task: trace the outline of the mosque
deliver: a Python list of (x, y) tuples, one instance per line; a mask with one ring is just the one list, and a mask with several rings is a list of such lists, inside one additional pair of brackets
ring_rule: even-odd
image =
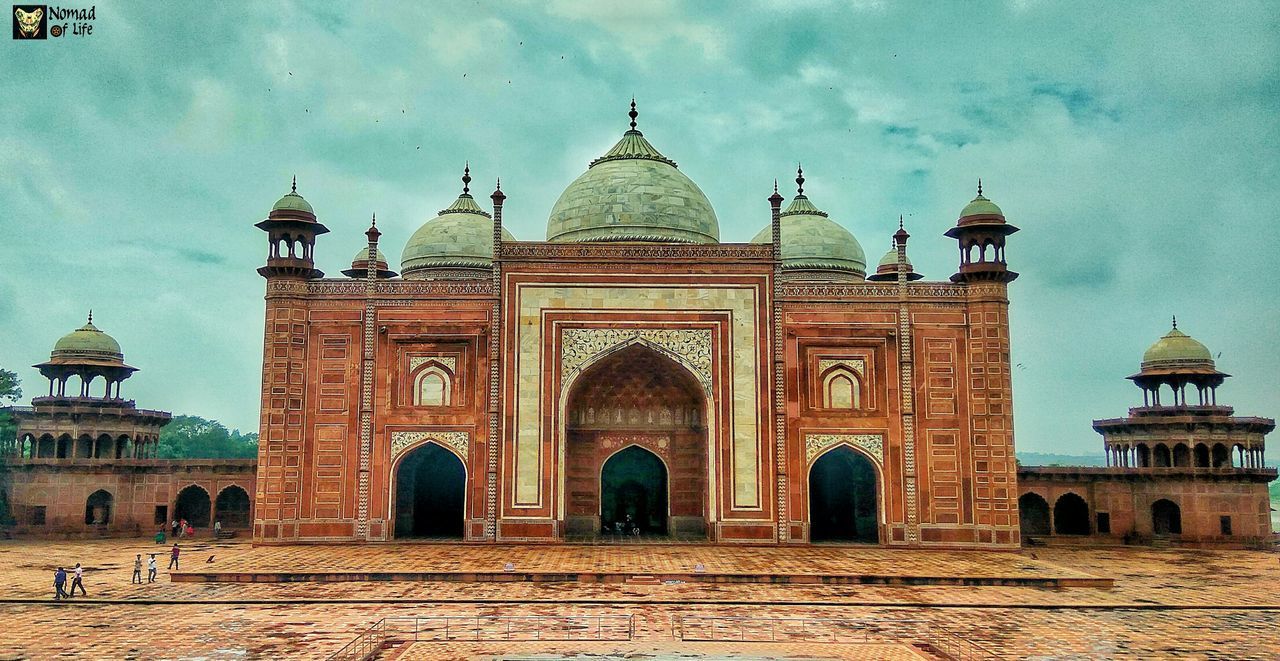
[(761, 230), (751, 243), (721, 243), (715, 209), (696, 184), (636, 128), (633, 104), (630, 129), (565, 189), (548, 215), (546, 241), (518, 241), (501, 226), (505, 194), (495, 188), (488, 209), (471, 193), (468, 170), (459, 197), (419, 228), (404, 247), (398, 277), (380, 250), (376, 223), (341, 279), (325, 278), (313, 263), (317, 237), (329, 231), (295, 185), (257, 226), (268, 234), (264, 366), (254, 537), (258, 542), (377, 541), (419, 537), (545, 542), (624, 535), (744, 543), (807, 543), (820, 540), (862, 541), (892, 546), (1015, 547), (1020, 543), (1013, 441), (1006, 286), (1018, 276), (1005, 265), (1005, 238), (1017, 230), (982, 192), (962, 207), (947, 236), (958, 243), (959, 266), (948, 282), (923, 282), (907, 257), (908, 234), (900, 225), (890, 252), (870, 270), (858, 239), (805, 194), (803, 171), (789, 203), (776, 191), (761, 202)]
[(1144, 397), (1124, 418), (1094, 420), (1109, 462), (1106, 467), (1018, 466), (1014, 457), (1008, 323), (1006, 238), (1017, 230), (980, 188), (945, 235), (958, 243), (958, 266), (947, 282), (924, 281), (907, 258), (908, 234), (899, 222), (892, 249), (870, 270), (858, 240), (805, 194), (803, 171), (789, 203), (775, 187), (751, 243), (720, 243), (716, 211), (696, 184), (637, 130), (634, 103), (629, 131), (563, 191), (550, 213), (545, 241), (518, 241), (501, 226), (505, 195), (495, 188), (486, 209), (470, 192), (470, 171), (464, 169), (461, 194), (408, 239), (396, 273), (381, 251), (375, 222), (342, 278), (326, 278), (313, 264), (317, 237), (329, 231), (294, 186), (256, 226), (267, 233), (266, 306), (258, 460), (164, 460), (154, 455), (169, 413), (142, 409), (121, 397), (121, 383), (134, 374), (117, 342), (90, 322), (59, 339), (41, 370), (50, 393), (9, 411), (19, 424), (16, 439), (0, 447), (0, 534), (150, 533), (174, 517), (251, 532), (255, 543), (370, 542), (415, 539), (514, 542), (674, 540), (787, 545), (829, 541), (904, 547), (1011, 549), (1025, 543), (1172, 543), (1223, 546), (1265, 545), (1271, 539), (1269, 483), (1278, 474), (1262, 460), (1274, 419), (1238, 416), (1216, 398), (1224, 379), (1207, 348), (1175, 326), (1147, 350), (1132, 380)]

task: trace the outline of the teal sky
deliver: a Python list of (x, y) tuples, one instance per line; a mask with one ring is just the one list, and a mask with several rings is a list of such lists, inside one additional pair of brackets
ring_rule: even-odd
[(634, 94), (646, 136), (700, 185), (716, 208), (724, 241), (746, 241), (767, 222), (772, 180), (789, 189), (796, 161), (804, 162), (809, 197), (858, 237), (872, 262), (886, 251), (899, 214), (905, 215), (913, 261), (928, 279), (945, 280), (957, 266), (954, 242), (942, 236), (983, 177), (986, 192), (1022, 230), (1009, 241), (1008, 261), (1022, 276), (1010, 291), (1017, 446), (1026, 452), (1099, 453), (1091, 418), (1122, 416), (1141, 396), (1125, 378), (1177, 313), (1180, 328), (1206, 343), (1231, 375), (1218, 399), (1249, 415), (1280, 415), (1280, 229), (1280, 5), (1273, 3), (931, 3), (795, 0), (727, 3), (558, 0), (551, 2), (354, 3), (225, 2), (199, 6), (99, 3), (92, 36), (0, 44), (0, 173), (0, 366), (19, 371), (29, 397), (48, 387), (34, 369), (58, 337), (82, 324), (88, 308), (141, 370), (123, 389), (142, 406), (212, 417), (248, 431), (257, 429), (262, 342), (265, 236), (254, 227), (297, 174), (299, 188), (331, 230), (316, 246), (318, 266), (334, 277), (347, 266), (374, 211), (394, 269), (408, 235), (456, 197), (464, 159), (484, 193), (502, 176), (508, 228), (520, 239), (541, 240), (550, 208), (564, 187), (619, 138)]

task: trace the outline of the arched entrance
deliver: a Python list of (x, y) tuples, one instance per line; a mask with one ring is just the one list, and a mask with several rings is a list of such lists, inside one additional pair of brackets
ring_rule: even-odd
[(1084, 499), (1076, 494), (1068, 492), (1059, 497), (1054, 506), (1053, 516), (1056, 535), (1090, 535), (1090, 527), (1088, 506)]
[(1161, 499), (1153, 502), (1152, 509), (1153, 531), (1155, 535), (1160, 536), (1175, 534), (1181, 534), (1182, 530), (1181, 524), (1180, 507), (1172, 501), (1167, 499)]
[(186, 487), (178, 494), (174, 510), (174, 520), (186, 520), (191, 527), (204, 528), (210, 526), (211, 498), (204, 488), (194, 484)]
[(219, 521), (224, 529), (239, 529), (248, 528), (251, 522), (251, 506), (249, 496), (246, 490), (236, 485), (232, 485), (223, 489), (218, 495), (215, 502), (215, 521)]
[(850, 541), (864, 543), (879, 543), (877, 492), (877, 472), (871, 460), (847, 446), (839, 446), (822, 455), (811, 467), (809, 477), (810, 541)]
[(620, 349), (598, 360), (573, 381), (565, 401), (565, 529), (567, 534), (589, 536), (616, 531), (617, 517), (642, 511), (647, 520), (638, 522), (643, 532), (693, 538), (707, 535), (708, 456), (705, 395), (696, 377), (681, 364), (646, 344), (638, 343)]
[(85, 523), (89, 525), (106, 525), (110, 523), (112, 514), (113, 496), (105, 490), (97, 490), (88, 497), (86, 502)]
[(1049, 507), (1044, 497), (1032, 492), (1028, 492), (1020, 497), (1018, 502), (1020, 518), (1020, 530), (1024, 539), (1029, 536), (1043, 536), (1051, 534)]
[(631, 446), (616, 453), (605, 462), (601, 472), (601, 522), (604, 530), (617, 532), (664, 535), (667, 531), (667, 497), (668, 489), (667, 470), (656, 454), (637, 446)]
[(399, 462), (395, 480), (395, 520), (394, 537), (399, 538), (462, 538), (464, 531), (464, 514), (466, 483), (466, 468), (458, 456), (436, 443), (427, 442), (412, 450)]

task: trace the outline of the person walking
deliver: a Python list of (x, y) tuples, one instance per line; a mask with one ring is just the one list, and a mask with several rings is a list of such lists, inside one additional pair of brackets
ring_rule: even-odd
[(178, 568), (180, 551), (177, 543), (175, 543), (171, 550), (171, 559), (168, 566), (170, 570)]
[(83, 569), (80, 563), (76, 563), (74, 570), (74, 576), (71, 585), (69, 597), (73, 597), (78, 586), (83, 596), (87, 596), (83, 584)]
[(143, 563), (140, 552), (135, 559), (131, 584), (142, 584), (142, 579), (141, 572)]
[(148, 583), (155, 582), (157, 574), (157, 567), (156, 554), (151, 552), (148, 562)]
[(214, 537), (216, 538), (220, 537), (221, 530), (222, 528), (220, 520), (215, 521), (214, 528)]
[(176, 539), (178, 535), (179, 521), (176, 519), (171, 522), (171, 526), (172, 536)]
[(59, 566), (55, 573), (54, 579), (55, 595), (55, 600), (59, 600), (65, 598), (69, 598), (64, 589), (66, 583), (67, 575), (65, 569)]
[(188, 528), (188, 521), (184, 518), (179, 520), (178, 538), (180, 538), (185, 535)]

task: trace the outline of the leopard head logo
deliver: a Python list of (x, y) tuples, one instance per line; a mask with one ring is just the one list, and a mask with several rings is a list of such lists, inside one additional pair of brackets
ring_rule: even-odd
[(43, 8), (38, 8), (30, 12), (25, 11), (21, 8), (15, 8), (15, 16), (18, 22), (19, 31), (22, 36), (28, 38), (35, 37), (39, 31), (44, 13)]

